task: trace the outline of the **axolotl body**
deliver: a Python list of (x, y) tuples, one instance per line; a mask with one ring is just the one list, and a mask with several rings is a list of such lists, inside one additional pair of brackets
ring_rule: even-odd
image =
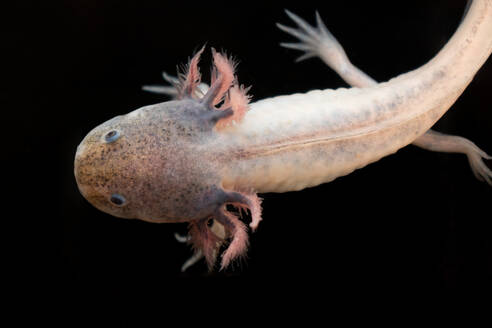
[(474, 0), (468, 8), (466, 16), (447, 45), (426, 65), (383, 83), (378, 83), (350, 63), (343, 49), (317, 15), (317, 28), (313, 27), (292, 13), (287, 12), (300, 28), (295, 29), (278, 24), (279, 28), (300, 39), (301, 43), (287, 43), (282, 46), (305, 51), (303, 58), (318, 56), (337, 72), (352, 88), (316, 90), (305, 93), (274, 97), (251, 103), (248, 89), (239, 84), (232, 59), (212, 49), (214, 63), (210, 87), (202, 83), (198, 65), (203, 48), (191, 58), (185, 71), (176, 79), (166, 76), (176, 89), (149, 87), (150, 91), (173, 94), (174, 100), (140, 108), (128, 114), (118, 116), (94, 128), (78, 146), (75, 159), (75, 175), (81, 194), (98, 209), (121, 218), (136, 218), (151, 222), (189, 222), (191, 242), (198, 254), (205, 257), (210, 268), (214, 266), (221, 245), (227, 240), (231, 243), (222, 255), (222, 268), (246, 252), (248, 244), (247, 226), (240, 220), (241, 211), (248, 209), (251, 215), (250, 229), (255, 230), (261, 220), (261, 201), (257, 193), (294, 191), (328, 182), (378, 160), (411, 143), (430, 150), (465, 153), (476, 177), (491, 183), (492, 173), (482, 160), (492, 158), (465, 138), (438, 133), (430, 129), (458, 98), (492, 51), (492, 0)]

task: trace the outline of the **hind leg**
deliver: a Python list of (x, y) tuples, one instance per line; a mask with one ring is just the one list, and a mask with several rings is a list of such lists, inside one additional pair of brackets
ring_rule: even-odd
[(476, 178), (482, 181), (486, 181), (490, 185), (492, 185), (492, 171), (487, 167), (483, 161), (483, 159), (491, 160), (492, 157), (479, 148), (471, 141), (463, 137), (443, 134), (432, 130), (429, 131), (414, 141), (414, 145), (421, 147), (428, 150), (441, 152), (460, 153), (466, 154), (471, 168)]
[[(292, 49), (304, 51), (306, 53), (296, 60), (299, 61), (312, 57), (319, 57), (343, 79), (350, 85), (354, 87), (368, 87), (376, 85), (378, 83), (368, 75), (353, 65), (348, 58), (343, 48), (333, 35), (328, 30), (316, 11), (316, 17), (317, 27), (312, 27), (305, 21), (298, 16), (286, 10), (287, 15), (299, 26), (296, 29), (279, 24), (276, 25), (283, 31), (299, 39), (300, 43), (281, 43), (281, 46)], [(492, 157), (479, 148), (471, 141), (463, 137), (440, 133), (430, 129), (426, 133), (415, 140), (412, 144), (427, 150), (440, 152), (461, 153), (467, 156), (472, 170), (475, 176), (480, 180), (485, 180), (488, 184), (492, 185), (492, 171), (487, 167), (483, 161), (485, 159), (491, 160)]]

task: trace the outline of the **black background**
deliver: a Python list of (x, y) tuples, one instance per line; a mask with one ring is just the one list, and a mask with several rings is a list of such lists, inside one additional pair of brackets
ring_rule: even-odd
[[(279, 47), (278, 42), (294, 40), (276, 28), (274, 22), (292, 25), (283, 11), (284, 6), (312, 23), (316, 9), (343, 46), (353, 63), (380, 82), (422, 65), (440, 50), (460, 23), (465, 1), (377, 1), (324, 2), (304, 1), (290, 5), (262, 2), (195, 3), (158, 1), (72, 1), (41, 3), (21, 2), (13, 11), (12, 25), (4, 30), (8, 40), (6, 53), (13, 55), (6, 63), (16, 73), (10, 78), (8, 93), (12, 95), (5, 129), (11, 137), (4, 145), (14, 174), (5, 174), (14, 183), (11, 193), (20, 204), (11, 219), (21, 225), (22, 237), (11, 244), (11, 250), (23, 250), (27, 255), (15, 259), (29, 266), (26, 277), (37, 276), (33, 283), (71, 295), (85, 294), (97, 298), (126, 295), (130, 291), (148, 290), (157, 295), (180, 292), (192, 293), (190, 286), (212, 286), (217, 294), (228, 293), (241, 282), (254, 287), (249, 293), (290, 295), (291, 291), (307, 291), (322, 295), (344, 294), (362, 289), (386, 290), (417, 287), (460, 287), (479, 290), (491, 285), (491, 187), (473, 177), (465, 156), (429, 152), (410, 146), (361, 170), (327, 184), (297, 192), (263, 195), (263, 220), (257, 232), (251, 235), (247, 260), (224, 272), (207, 273), (204, 262), (181, 274), (179, 267), (191, 254), (188, 246), (175, 242), (173, 232), (186, 232), (186, 224), (155, 224), (114, 218), (93, 208), (79, 193), (73, 175), (73, 159), (77, 145), (92, 128), (106, 120), (145, 105), (165, 101), (165, 97), (141, 92), (141, 85), (161, 83), (160, 72), (172, 72), (203, 44), (226, 50), (240, 61), (238, 75), (241, 83), (252, 86), (253, 100), (314, 89), (346, 86), (342, 80), (319, 60), (313, 59), (296, 64), (292, 61), (301, 53)], [(453, 107), (435, 126), (438, 131), (465, 136), (492, 154), (492, 110), (491, 106), (492, 66), (489, 59)], [(202, 71), (206, 80), (211, 56), (208, 51), (202, 58)]]

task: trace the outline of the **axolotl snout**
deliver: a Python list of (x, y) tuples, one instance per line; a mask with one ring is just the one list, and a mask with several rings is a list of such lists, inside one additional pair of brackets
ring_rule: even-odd
[(298, 31), (279, 24), (280, 28), (301, 40), (300, 44), (282, 44), (287, 47), (306, 51), (308, 56), (319, 56), (354, 88), (331, 90), (315, 90), (302, 94), (274, 97), (251, 103), (247, 88), (240, 85), (234, 72), (236, 64), (225, 55), (212, 51), (214, 64), (209, 87), (202, 83), (198, 65), (203, 48), (194, 55), (184, 72), (175, 81), (175, 100), (140, 108), (128, 114), (115, 117), (92, 130), (78, 146), (75, 158), (75, 176), (82, 195), (97, 208), (116, 217), (136, 218), (151, 222), (189, 222), (191, 243), (212, 268), (222, 243), (229, 239), (231, 243), (222, 255), (222, 268), (244, 253), (248, 245), (247, 227), (240, 219), (243, 210), (249, 210), (251, 217), (250, 227), (255, 230), (261, 220), (261, 202), (256, 193), (298, 190), (330, 181), (362, 167), (411, 144), (430, 150), (463, 153), (467, 155), (472, 169), (477, 177), (490, 183), (492, 173), (482, 160), (491, 158), (466, 138), (438, 133), (430, 129), (460, 95), (492, 51), (492, 0), (474, 0), (454, 36), (435, 58), (422, 67), (383, 83), (377, 83), (350, 63), (343, 49), (317, 16), (318, 27), (314, 28), (295, 15), (287, 13), (299, 26)]

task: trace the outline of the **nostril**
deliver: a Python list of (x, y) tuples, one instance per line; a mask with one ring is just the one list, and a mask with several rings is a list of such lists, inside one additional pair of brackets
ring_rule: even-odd
[(104, 138), (107, 143), (110, 143), (116, 141), (120, 136), (120, 134), (118, 130), (111, 130), (106, 134)]

